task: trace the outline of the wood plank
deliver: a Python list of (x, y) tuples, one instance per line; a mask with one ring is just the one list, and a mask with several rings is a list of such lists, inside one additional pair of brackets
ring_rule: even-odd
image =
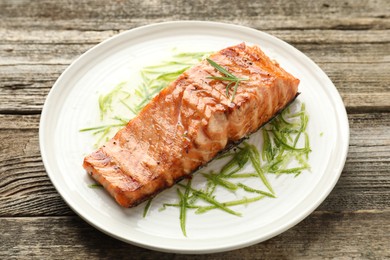
[(0, 77), (2, 80), (0, 83), (0, 100), (3, 100), (0, 104), (0, 113), (34, 113), (38, 114), (42, 109), (44, 102), (49, 91), (57, 79), (67, 66), (67, 65), (51, 65), (20, 65), (0, 66)]
[(24, 129), (35, 129), (35, 130), (39, 128), (39, 125), (40, 115), (6, 115), (0, 114), (0, 130), (8, 130), (15, 129), (19, 130)]
[(0, 4), (1, 23), (3, 28), (17, 29), (27, 24), (35, 28), (76, 29), (93, 30), (127, 29), (132, 27), (156, 22), (178, 20), (213, 20), (248, 25), (264, 29), (276, 28), (285, 29), (296, 29), (321, 28), (340, 29), (344, 28), (355, 29), (374, 29), (389, 28), (389, 10), (386, 0), (372, 1), (357, 0), (331, 1), (289, 1), (277, 0), (271, 4), (261, 1), (237, 1), (231, 0), (221, 1), (213, 0), (207, 1), (207, 5), (200, 1), (187, 2), (184, 6), (181, 1), (176, 0), (170, 1), (118, 1), (114, 3), (108, 3), (102, 0), (96, 1), (89, 0), (77, 1), (68, 1), (66, 5), (53, 0), (28, 1), (22, 0), (3, 0)]
[(96, 44), (86, 44), (82, 43), (76, 44), (64, 44), (60, 43), (54, 44), (26, 44), (22, 42), (11, 44), (0, 44), (0, 57), (3, 57), (0, 61), (0, 66), (9, 65), (47, 65), (51, 64), (58, 65), (68, 65), (78, 57), (91, 48)]
[[(4, 141), (0, 143), (0, 148), (3, 152), (0, 156), (0, 216), (28, 216), (51, 215), (70, 215), (74, 214), (62, 200), (47, 176), (40, 156), (38, 134), (38, 124), (39, 116), (35, 115), (20, 116), (16, 115), (1, 115), (0, 120), (0, 139)], [(389, 113), (371, 113), (369, 114), (350, 114), (349, 119), (351, 130), (351, 137), (348, 158), (340, 179), (335, 188), (328, 198), (319, 208), (328, 211), (382, 209), (390, 209), (390, 180), (389, 176), (390, 162), (390, 120)]]
[[(166, 1), (147, 2), (140, 0), (136, 0), (129, 2), (124, 2), (108, 3), (102, 0), (77, 0), (69, 1), (65, 4), (54, 0), (38, 0), (33, 2), (26, 0), (3, 0), (0, 5), (2, 13), (5, 17), (52, 17), (58, 19), (71, 19), (77, 17), (84, 19), (92, 17), (105, 17), (114, 18), (127, 17), (130, 15), (147, 18), (159, 13), (163, 16), (172, 15), (172, 11), (178, 11), (184, 17), (190, 13), (195, 14), (204, 14), (206, 12), (214, 13), (216, 17), (221, 16), (235, 16), (239, 15), (252, 17), (261, 14), (279, 14), (285, 16), (305, 16), (309, 15), (316, 16), (341, 16), (345, 15), (356, 16), (375, 16), (386, 15), (389, 8), (387, 0), (368, 1), (360, 0), (346, 0), (342, 2), (336, 1), (301, 1), (295, 0), (291, 1), (275, 0), (272, 6), (266, 3), (254, 1), (245, 3), (238, 3), (234, 0), (218, 1), (208, 1), (206, 9), (204, 3), (198, 2), (186, 3), (187, 8), (183, 8), (183, 2), (178, 0)], [(308, 14), (307, 10), (312, 10)]]
[(36, 19), (35, 17), (14, 17), (10, 18), (4, 17), (0, 22), (1, 27), (11, 30), (17, 30), (26, 25), (33, 30), (39, 29), (42, 30), (67, 30), (90, 31), (104, 31), (127, 30), (137, 27), (155, 23), (176, 21), (181, 20), (200, 20), (230, 23), (246, 26), (260, 30), (316, 30), (320, 29), (333, 30), (382, 30), (389, 29), (389, 19), (386, 15), (379, 13), (370, 17), (364, 15), (359, 17), (342, 16), (338, 17), (334, 16), (322, 16), (318, 14), (316, 17), (310, 16), (290, 16), (288, 20), (284, 15), (276, 14), (264, 14), (260, 13), (256, 16), (247, 17), (226, 15), (220, 14), (217, 18), (206, 10), (202, 16), (198, 16), (191, 14), (186, 17), (180, 15), (174, 14), (167, 16), (162, 16), (161, 13), (155, 13), (153, 17), (147, 18), (135, 16), (108, 18), (91, 17), (87, 19), (81, 19), (77, 17), (70, 19), (57, 19), (53, 23), (53, 17)]
[[(64, 44), (59, 42), (55, 44), (29, 44), (21, 41), (12, 44), (8, 43), (0, 44), (0, 66), (9, 65), (47, 65), (51, 64), (58, 65), (67, 65), (96, 44), (77, 43), (79, 44)], [(377, 43), (373, 49), (371, 44), (362, 43), (358, 44), (354, 43), (338, 44), (327, 43), (323, 44), (314, 44), (298, 43), (293, 46), (298, 49), (312, 59), (317, 63), (326, 64), (330, 63), (329, 65), (336, 63), (358, 63), (367, 65), (379, 63), (390, 63), (390, 43)]]
[(57, 192), (46, 174), (40, 154), (38, 134), (39, 116), (35, 115), (0, 115), (0, 134), (2, 142), (0, 144), (0, 175), (0, 216), (21, 216), (26, 215), (30, 216), (51, 215), (75, 215), (65, 203)]
[(0, 5), (3, 17), (38, 17), (42, 18), (51, 17), (55, 19), (70, 19), (78, 17), (83, 19), (87, 19), (91, 17), (98, 17), (117, 18), (133, 16), (137, 17), (141, 17), (145, 19), (153, 17), (157, 14), (164, 16), (175, 14), (185, 17), (190, 14), (194, 16), (205, 16), (205, 12), (213, 13), (215, 18), (226, 16), (230, 16), (234, 17), (239, 16), (253, 17), (262, 14), (279, 14), (285, 16), (348, 16), (383, 16), (388, 14), (389, 7), (386, 0), (369, 1), (361, 0), (329, 1), (301, 1), (295, 0), (291, 1), (275, 0), (271, 7), (268, 3), (253, 1), (244, 1), (240, 3), (233, 0), (219, 1), (209, 0), (206, 7), (203, 2), (196, 2), (186, 3), (186, 8), (183, 8), (183, 4), (180, 0), (147, 2), (140, 0), (134, 0), (130, 2), (122, 1), (121, 2), (109, 3), (103, 0), (77, 0), (69, 1), (65, 4), (52, 0), (38, 0), (33, 2), (26, 0), (3, 0)]
[(116, 34), (118, 34), (119, 30), (95, 31), (89, 31), (67, 30), (52, 30), (48, 29), (44, 30), (38, 30), (21, 28), (14, 30), (4, 29), (0, 27), (0, 43), (16, 43), (20, 42), (32, 44), (54, 44), (58, 43), (63, 44), (96, 44)]
[(2, 241), (0, 245), (0, 257), (5, 258), (12, 256), (19, 258), (55, 258), (59, 256), (83, 259), (125, 259), (131, 257), (136, 257), (140, 259), (186, 259), (190, 258), (203, 259), (308, 259), (336, 258), (381, 259), (390, 258), (390, 211), (370, 211), (348, 212), (316, 212), (312, 214), (296, 226), (280, 235), (269, 240), (246, 248), (223, 253), (200, 255), (196, 256), (165, 253), (161, 253), (133, 246), (114, 239), (96, 230), (78, 217), (51, 217), (29, 218), (0, 218), (0, 229), (3, 230)]
[[(38, 30), (21, 28), (12, 30), (0, 28), (0, 44), (13, 44), (17, 43), (32, 44), (90, 44), (97, 43), (126, 30), (90, 31), (68, 30)], [(339, 44), (362, 43), (373, 43), (377, 44), (390, 42), (390, 37), (386, 30), (316, 30), (306, 29), (304, 30), (264, 30), (264, 31), (285, 41), (294, 44), (302, 43), (309, 44)], [(127, 28), (131, 29), (132, 27)]]

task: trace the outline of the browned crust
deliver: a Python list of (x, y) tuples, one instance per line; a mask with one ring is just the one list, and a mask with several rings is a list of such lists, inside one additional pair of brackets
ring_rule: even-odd
[[(94, 157), (94, 153), (84, 159), (84, 167), (95, 180), (103, 184), (103, 185), (117, 201), (121, 205), (125, 207), (132, 207), (137, 205), (144, 201), (153, 197), (160, 192), (185, 178), (189, 177), (200, 168), (206, 165), (216, 157), (214, 155), (222, 153), (240, 143), (267, 123), (287, 107), (290, 103), (294, 101), (297, 96), (296, 89), (299, 80), (295, 78), (290, 74), (281, 68), (278, 64), (273, 62), (257, 47), (248, 47), (252, 50), (247, 50), (244, 43), (239, 45), (227, 48), (218, 52), (230, 61), (238, 62), (233, 69), (244, 70), (248, 71), (253, 68), (252, 64), (248, 63), (248, 57), (259, 63), (259, 67), (255, 67), (265, 73), (269, 72), (274, 74), (267, 74), (255, 75), (255, 80), (249, 87), (249, 89), (255, 86), (263, 86), (261, 85), (256, 85), (258, 80), (260, 84), (265, 84), (264, 87), (267, 88), (271, 82), (263, 83), (263, 75), (267, 75), (265, 77), (272, 75), (276, 79), (280, 79), (288, 84), (294, 84), (287, 87), (286, 91), (289, 91), (289, 95), (280, 91), (278, 86), (273, 85), (278, 83), (272, 83), (274, 90), (272, 96), (265, 96), (272, 100), (268, 107), (273, 107), (272, 113), (267, 109), (264, 117), (257, 119), (252, 115), (263, 115), (260, 111), (255, 114), (250, 113), (245, 119), (255, 118), (257, 123), (261, 124), (259, 127), (254, 125), (246, 124), (241, 128), (236, 128), (244, 121), (236, 119), (247, 113), (242, 114), (240, 111), (247, 111), (245, 110), (240, 110), (241, 105), (248, 101), (249, 97), (247, 96), (242, 96), (236, 100), (235, 98), (235, 105), (238, 110), (238, 114), (235, 114), (236, 118), (231, 121), (235, 129), (246, 129), (238, 132), (231, 132), (235, 138), (227, 138), (228, 142), (216, 150), (215, 149), (211, 156), (202, 158), (208, 158), (203, 160), (200, 164), (196, 153), (196, 151), (193, 158), (191, 154), (183, 157), (190, 161), (194, 158), (197, 160), (195, 164), (191, 163), (186, 172), (183, 170), (180, 171), (176, 169), (180, 163), (176, 163), (181, 159), (175, 160), (171, 159), (177, 157), (171, 157), (167, 162), (165, 157), (167, 150), (170, 146), (162, 149), (163, 155), (158, 152), (159, 156), (164, 156), (161, 159), (165, 170), (160, 172), (153, 170), (156, 165), (153, 165), (155, 161), (143, 158), (149, 156), (149, 151), (145, 154), (145, 150), (126, 150), (126, 147), (118, 146), (120, 141), (128, 142), (126, 130), (123, 133), (122, 130), (129, 128), (131, 133), (128, 137), (131, 137), (135, 132), (145, 130), (143, 127), (138, 128), (136, 127), (146, 123), (149, 125), (154, 123), (153, 117), (150, 117), (157, 107), (163, 107), (168, 104), (166, 100), (174, 92), (168, 92), (173, 90), (179, 86), (178, 94), (182, 96), (178, 99), (182, 100), (184, 91), (181, 87), (186, 86), (188, 73), (184, 73), (174, 82), (176, 85), (166, 88), (147, 105), (136, 118), (130, 121), (125, 128), (120, 131), (122, 134), (118, 133), (113, 139), (109, 141), (109, 154), (102, 151), (101, 153), (106, 155), (106, 158), (100, 158), (101, 155)], [(118, 174), (119, 178), (109, 176), (110, 171), (104, 171), (105, 167), (104, 163), (108, 161), (115, 164), (115, 160), (120, 166), (124, 166), (124, 170), (115, 168), (113, 174), (117, 174), (119, 171), (130, 178), (123, 178), (124, 182), (120, 183), (122, 179)], [(217, 90), (217, 100), (222, 103), (216, 103), (220, 106), (225, 107), (225, 113), (232, 113), (231, 102), (226, 96), (222, 90), (223, 94), (222, 96)], [(198, 70), (193, 70), (195, 79), (199, 78), (206, 79), (208, 75), (200, 72), (203, 67), (198, 67)], [(134, 158), (134, 156), (142, 161), (139, 165), (135, 162), (122, 164), (124, 158)], [(141, 163), (142, 167), (146, 166), (149, 172), (144, 172), (148, 175), (143, 175), (142, 171), (137, 173), (137, 169), (132, 166), (140, 167)], [(177, 116), (177, 107), (171, 106), (176, 112), (168, 109), (170, 114), (164, 114), (164, 116), (173, 117)], [(188, 152), (188, 146), (184, 143), (179, 142), (175, 145), (184, 146), (182, 152)], [(140, 141), (130, 142), (137, 147), (139, 142), (145, 142), (144, 134), (141, 134), (142, 137)], [(196, 141), (193, 139), (189, 149), (198, 149)], [(204, 72), (212, 73), (213, 67), (210, 71), (210, 64)], [(273, 97), (280, 97), (282, 101), (277, 101), (275, 104)], [(208, 145), (203, 147), (201, 151), (207, 151)], [(202, 83), (206, 85), (210, 92), (210, 84)], [(199, 100), (203, 102), (201, 98), (195, 95), (195, 99), (200, 98)], [(201, 116), (204, 111), (200, 111), (201, 113), (196, 116)], [(172, 120), (167, 120), (163, 119), (163, 121), (172, 122)], [(169, 169), (168, 171), (170, 176), (167, 176), (166, 170)], [(212, 93), (216, 87), (212, 87), (211, 91)], [(212, 57), (224, 58), (221, 56), (213, 56)], [(168, 134), (167, 137), (176, 138)], [(207, 136), (210, 140), (216, 140)], [(265, 123), (260, 123), (265, 120), (267, 120)], [(278, 96), (282, 93), (284, 93), (282, 96)], [(258, 105), (263, 103), (254, 103)], [(101, 162), (103, 159), (103, 168)], [(112, 165), (108, 165), (107, 167), (112, 167)], [(238, 64), (242, 63), (242, 67)], [(249, 76), (253, 74), (245, 74)], [(193, 82), (190, 84), (197, 83), (198, 82)], [(181, 102), (179, 106), (179, 110), (181, 106)], [(157, 114), (161, 118), (161, 114)], [(241, 138), (244, 133), (246, 135)], [(140, 139), (132, 139), (136, 141)], [(220, 97), (224, 100), (219, 100)], [(292, 100), (287, 101), (287, 98)], [(287, 105), (282, 105), (287, 102)], [(218, 140), (218, 135), (216, 135), (217, 140)], [(101, 148), (95, 153), (98, 153)], [(139, 168), (139, 169), (143, 170), (144, 168)], [(251, 97), (256, 99), (254, 96)], [(244, 55), (240, 57), (239, 55)], [(295, 91), (290, 90), (295, 89)], [(202, 105), (207, 105), (206, 103)]]

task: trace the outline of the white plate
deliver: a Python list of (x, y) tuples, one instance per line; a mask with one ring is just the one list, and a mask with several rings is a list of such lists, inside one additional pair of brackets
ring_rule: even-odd
[[(326, 197), (336, 184), (345, 162), (349, 140), (349, 128), (345, 109), (342, 101), (335, 87), (326, 75), (315, 63), (299, 51), (281, 40), (262, 32), (246, 27), (219, 23), (190, 21), (155, 24), (134, 29), (120, 34), (107, 40), (91, 49), (70, 65), (53, 86), (46, 100), (41, 117), (39, 138), (42, 156), (48, 175), (58, 191), (71, 208), (85, 220), (100, 230), (116, 238), (139, 246), (161, 251), (185, 253), (204, 253), (225, 251), (245, 247), (268, 239), (294, 226), (314, 210)], [(88, 188), (88, 184), (93, 183), (82, 168), (83, 157), (92, 150), (93, 138), (88, 134), (79, 132), (80, 128), (91, 126), (98, 117), (97, 99), (98, 93), (123, 80), (128, 80), (136, 76), (140, 68), (146, 65), (155, 63), (170, 55), (173, 47), (185, 51), (215, 51), (242, 42), (259, 45), (268, 55), (275, 59), (289, 72), (301, 79), (299, 100), (305, 102), (310, 118), (308, 129), (311, 140), (312, 153), (310, 154), (311, 172), (304, 172), (297, 179), (287, 175), (277, 178), (269, 177), (278, 199), (266, 199), (238, 209), (243, 213), (242, 217), (233, 216), (217, 210), (198, 216), (189, 211), (187, 222), (187, 239), (183, 236), (180, 229), (178, 209), (170, 208), (162, 212), (158, 211), (159, 206), (152, 207), (147, 217), (142, 219), (143, 205), (132, 209), (125, 209), (118, 206), (104, 190)], [(171, 189), (156, 198), (158, 202), (175, 198), (175, 189)]]

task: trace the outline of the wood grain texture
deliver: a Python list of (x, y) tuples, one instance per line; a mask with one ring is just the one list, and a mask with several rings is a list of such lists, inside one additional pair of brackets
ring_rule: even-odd
[[(157, 258), (162, 259), (317, 259), (330, 258), (384, 259), (390, 257), (390, 253), (388, 249), (388, 244), (390, 237), (390, 227), (387, 222), (390, 217), (390, 211), (378, 213), (374, 211), (356, 213), (348, 212), (317, 212), (311, 215), (295, 227), (280, 235), (265, 242), (241, 249), (228, 252), (205, 255), (186, 255), (163, 253), (159, 253), (127, 244), (107, 236), (93, 228), (77, 217), (51, 217), (29, 218), (0, 218), (0, 229), (4, 230), (3, 237), (4, 241), (0, 246), (0, 257), (6, 257), (13, 256), (17, 258), (55, 258), (59, 256), (70, 256), (74, 259), (153, 259)], [(341, 242), (347, 240), (349, 244)], [(16, 238), (12, 236), (19, 234)]]
[[(0, 259), (48, 259), (55, 258), (78, 259), (118, 259), (125, 258), (156, 259), (322, 259), (326, 258), (349, 259), (390, 259), (390, 72), (390, 3), (386, 0), (300, 1), (296, 0), (256, 1), (214, 0), (202, 1), (156, 0), (152, 1), (130, 0), (105, 1), (101, 0), (0, 0), (0, 231)], [(175, 20), (200, 20), (224, 22), (247, 26), (267, 32), (291, 44), (314, 60), (327, 74), (340, 92), (347, 109), (351, 131), (349, 152), (345, 167), (336, 187), (316, 211), (294, 228), (266, 242), (231, 252), (200, 256), (189, 256), (159, 253), (129, 245), (104, 235), (83, 221), (66, 205), (49, 180), (43, 165), (39, 148), (38, 130), (40, 115), (46, 96), (59, 76), (71, 62), (93, 46), (123, 31), (152, 23)]]
[(194, 1), (189, 2), (176, 0), (146, 1), (139, 0), (133, 1), (118, 0), (109, 5), (103, 1), (84, 0), (80, 1), (75, 0), (69, 1), (41, 0), (37, 1), (19, 0), (2, 0), (0, 7), (2, 18), (2, 23), (8, 28), (14, 29), (27, 22), (32, 28), (51, 28), (55, 30), (65, 29), (88, 30), (97, 30), (102, 31), (116, 29), (129, 29), (129, 25), (138, 26), (155, 22), (178, 20), (210, 20), (247, 25), (261, 29), (287, 29), (291, 30), (302, 29), (352, 29), (356, 30), (389, 29), (389, 6), (386, 0), (371, 1), (361, 0), (329, 1), (325, 0), (315, 1), (291, 1), (277, 0), (272, 3), (261, 1), (251, 1), (247, 0), (239, 1), (232, 0)]
[[(49, 64), (66, 65), (70, 64), (73, 60), (96, 44), (85, 43), (81, 43), (82, 38), (78, 44), (66, 44), (62, 42), (58, 42), (54, 44), (47, 43), (43, 43), (36, 45), (28, 44), (21, 41), (17, 42), (9, 42), (0, 44), (0, 55), (2, 58), (0, 61), (0, 66), (11, 65), (33, 65), (38, 64), (47, 65)], [(294, 44), (294, 46), (318, 63), (328, 64), (337, 63), (356, 63), (365, 64), (390, 63), (389, 44), (383, 43), (376, 44), (374, 49), (369, 43), (363, 43), (359, 44), (353, 43), (342, 44), (326, 43), (319, 45), (300, 43)]]

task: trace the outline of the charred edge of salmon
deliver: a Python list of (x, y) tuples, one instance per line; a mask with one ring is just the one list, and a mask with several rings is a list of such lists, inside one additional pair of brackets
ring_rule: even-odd
[(193, 174), (200, 169), (205, 167), (210, 163), (215, 160), (218, 156), (224, 153), (237, 146), (247, 139), (253, 134), (260, 130), (260, 129), (271, 121), (276, 117), (282, 113), (285, 109), (293, 103), (300, 94), (300, 92), (297, 92), (294, 98), (286, 104), (287, 105), (275, 113), (276, 114), (267, 121), (261, 125), (254, 131), (237, 141), (229, 141), (225, 148), (219, 152), (218, 152), (216, 156), (205, 164), (200, 166), (187, 175), (184, 175), (176, 180), (175, 179), (175, 184), (170, 187), (166, 186), (161, 188), (157, 190), (153, 193), (148, 195), (148, 196), (136, 201), (128, 207), (133, 207), (138, 205), (145, 201), (149, 200), (153, 198), (164, 190), (166, 190), (172, 187), (183, 180), (192, 178)]

